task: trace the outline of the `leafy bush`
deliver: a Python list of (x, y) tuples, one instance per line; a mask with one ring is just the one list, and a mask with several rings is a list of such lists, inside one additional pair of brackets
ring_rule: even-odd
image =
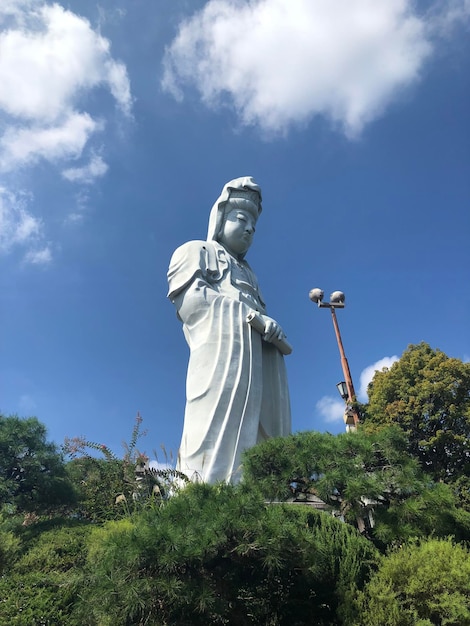
[(357, 604), (360, 610), (357, 626), (470, 626), (470, 552), (465, 546), (453, 544), (451, 540), (430, 539), (418, 544), (405, 546), (383, 558), (377, 573), (373, 576), (363, 592), (359, 592)]
[(20, 540), (13, 532), (4, 530), (0, 528), (0, 575), (4, 572), (8, 570), (18, 556), (20, 545)]
[(78, 574), (85, 558), (85, 542), (90, 530), (88, 526), (62, 520), (60, 526), (58, 521), (41, 523), (25, 528), (17, 540), (21, 545), (21, 554), (11, 566), (5, 569), (4, 574), (0, 580), (0, 623), (11, 626), (82, 626), (85, 622), (74, 622), (71, 616), (71, 610), (78, 597), (79, 589), (77, 585), (79, 580)]
[(124, 475), (123, 462), (116, 459), (98, 459), (87, 455), (70, 461), (66, 466), (67, 475), (74, 486), (76, 494), (76, 503), (72, 512), (80, 518), (97, 522), (101, 522), (119, 517), (126, 512), (123, 506), (116, 506), (116, 499), (125, 491), (129, 495), (130, 487), (124, 483)]

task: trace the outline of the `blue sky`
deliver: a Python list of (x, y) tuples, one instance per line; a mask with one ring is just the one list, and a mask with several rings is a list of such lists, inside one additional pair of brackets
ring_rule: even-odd
[(82, 436), (120, 451), (140, 410), (147, 434), (139, 446), (148, 453), (177, 452), (182, 428), (188, 350), (173, 307), (166, 297), (166, 271), (173, 250), (187, 240), (205, 238), (209, 211), (225, 182), (239, 176), (252, 175), (263, 189), (263, 211), (248, 258), (258, 277), (271, 315), (281, 323), (295, 349), (287, 359), (294, 429), (343, 432), (342, 405), (334, 385), (343, 378), (330, 313), (311, 304), (307, 294), (312, 287), (346, 292), (346, 308), (337, 314), (353, 379), (361, 399), (374, 368), (392, 363), (410, 344), (424, 341), (456, 358), (470, 359), (470, 216), (470, 5), (468, 1), (412, 2), (405, 0), (216, 0), (88, 1), (3, 0), (0, 9), (0, 409), (4, 414), (35, 415), (47, 426), (49, 438), (60, 444), (65, 437)]

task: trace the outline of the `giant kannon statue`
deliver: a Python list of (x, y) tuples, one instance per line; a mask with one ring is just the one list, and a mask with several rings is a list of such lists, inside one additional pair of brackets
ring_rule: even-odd
[(211, 210), (207, 240), (188, 241), (173, 253), (168, 272), (169, 297), (176, 308), (190, 351), (186, 388), (186, 405), (182, 438), (178, 459), (178, 469), (193, 479), (197, 477), (206, 482), (228, 481), (235, 482), (240, 479), (242, 451), (270, 437), (288, 435), (291, 429), (290, 401), (283, 354), (288, 354), (291, 349), (279, 324), (266, 314), (266, 308), (255, 274), (244, 257), (252, 243), (256, 225), (262, 209), (260, 188), (250, 176), (228, 181)]

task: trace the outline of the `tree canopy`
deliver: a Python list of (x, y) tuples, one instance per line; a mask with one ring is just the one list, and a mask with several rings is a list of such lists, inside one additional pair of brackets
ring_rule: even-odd
[(48, 510), (61, 504), (71, 502), (74, 497), (72, 488), (66, 476), (62, 457), (53, 443), (47, 442), (45, 426), (34, 417), (23, 419), (16, 416), (6, 416), (0, 415), (0, 501), (3, 506), (8, 505), (24, 512), (39, 512)]
[(407, 437), (397, 426), (378, 429), (374, 432), (345, 433), (335, 436), (328, 433), (307, 432), (269, 440), (247, 451), (244, 457), (244, 480), (262, 493), (269, 500), (307, 500), (315, 495), (327, 505), (327, 509), (362, 530), (383, 549), (392, 543), (399, 543), (409, 538), (426, 536), (432, 532), (439, 536), (454, 534), (461, 540), (470, 539), (470, 513), (459, 508), (457, 496), (448, 485), (434, 483), (431, 478), (420, 469), (418, 461), (409, 454)]
[(425, 343), (410, 345), (399, 360), (388, 369), (376, 373), (368, 389), (369, 401), (365, 408), (365, 426), (396, 424), (401, 427), (408, 437), (410, 451), (420, 462), (423, 469), (432, 475), (435, 480), (453, 481), (460, 476), (470, 474), (470, 364), (448, 356), (440, 350), (435, 350)]

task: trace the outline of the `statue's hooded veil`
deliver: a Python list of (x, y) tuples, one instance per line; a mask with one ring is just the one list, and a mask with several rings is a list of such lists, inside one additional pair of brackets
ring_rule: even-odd
[(256, 192), (257, 196), (258, 212), (258, 217), (262, 210), (261, 199), (262, 201), (261, 189), (251, 176), (247, 176), (234, 179), (225, 184), (219, 197), (214, 204), (211, 210), (208, 229), (207, 240), (217, 240), (223, 224), (224, 218), (225, 206), (229, 199), (232, 192), (235, 191), (241, 192), (245, 191), (250, 192)]

